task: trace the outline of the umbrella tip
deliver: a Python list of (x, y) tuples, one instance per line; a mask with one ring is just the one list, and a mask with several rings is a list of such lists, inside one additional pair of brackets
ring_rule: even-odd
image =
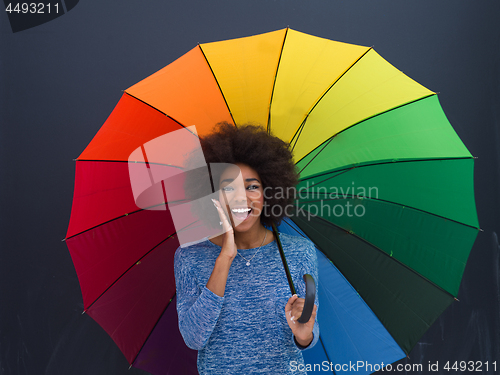
[(64, 238), (60, 241), (65, 242), (66, 240), (66, 238)]
[(454, 300), (458, 302), (460, 302), (460, 300), (458, 298), (454, 297)]
[(84, 315), (86, 313), (86, 309), (85, 311), (84, 309), (81, 315)]

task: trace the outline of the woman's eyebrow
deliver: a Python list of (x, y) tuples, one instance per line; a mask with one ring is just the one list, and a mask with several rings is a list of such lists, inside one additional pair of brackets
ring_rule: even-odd
[[(256, 181), (260, 183), (260, 181), (256, 178), (249, 178), (244, 180), (247, 182), (254, 181)], [(221, 184), (225, 182), (226, 182), (230, 183), (234, 181), (234, 179), (225, 179), (220, 182), (220, 184)]]

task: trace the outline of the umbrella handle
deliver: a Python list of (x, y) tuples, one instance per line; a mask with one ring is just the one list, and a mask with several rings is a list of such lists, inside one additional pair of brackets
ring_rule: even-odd
[(316, 291), (316, 287), (314, 278), (309, 274), (302, 275), (306, 285), (306, 293), (304, 306), (301, 317), (298, 320), (299, 323), (307, 323), (311, 316), (313, 310), (315, 299)]

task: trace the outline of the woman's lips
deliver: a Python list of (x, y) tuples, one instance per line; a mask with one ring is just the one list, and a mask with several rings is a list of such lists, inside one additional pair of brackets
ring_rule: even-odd
[(248, 207), (241, 207), (237, 208), (232, 208), (231, 211), (233, 217), (239, 221), (243, 221), (247, 219), (252, 211), (252, 209)]

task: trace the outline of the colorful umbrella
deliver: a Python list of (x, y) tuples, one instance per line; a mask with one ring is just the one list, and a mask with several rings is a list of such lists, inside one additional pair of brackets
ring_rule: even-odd
[[(311, 369), (324, 370), (327, 364), (334, 373), (349, 372), (355, 362), (357, 373), (370, 373), (405, 356), (457, 295), (464, 267), (478, 231), (473, 189), (473, 159), (445, 117), (436, 94), (406, 76), (369, 48), (316, 37), (286, 29), (255, 36), (200, 45), (149, 77), (127, 89), (100, 131), (76, 161), (76, 178), (73, 208), (66, 240), (79, 278), (86, 313), (98, 322), (115, 341), (131, 365), (159, 375), (195, 372), (196, 353), (185, 347), (177, 327), (172, 257), (179, 243), (170, 211), (149, 209), (137, 204), (129, 177), (130, 155), (148, 142), (194, 124), (199, 135), (208, 134), (217, 122), (259, 124), (291, 144), (301, 178), (297, 193), (297, 203), (279, 230), (309, 237), (317, 245), (320, 274), (318, 282), (321, 343), (304, 354)], [(174, 165), (160, 157), (135, 162), (168, 167)]]

